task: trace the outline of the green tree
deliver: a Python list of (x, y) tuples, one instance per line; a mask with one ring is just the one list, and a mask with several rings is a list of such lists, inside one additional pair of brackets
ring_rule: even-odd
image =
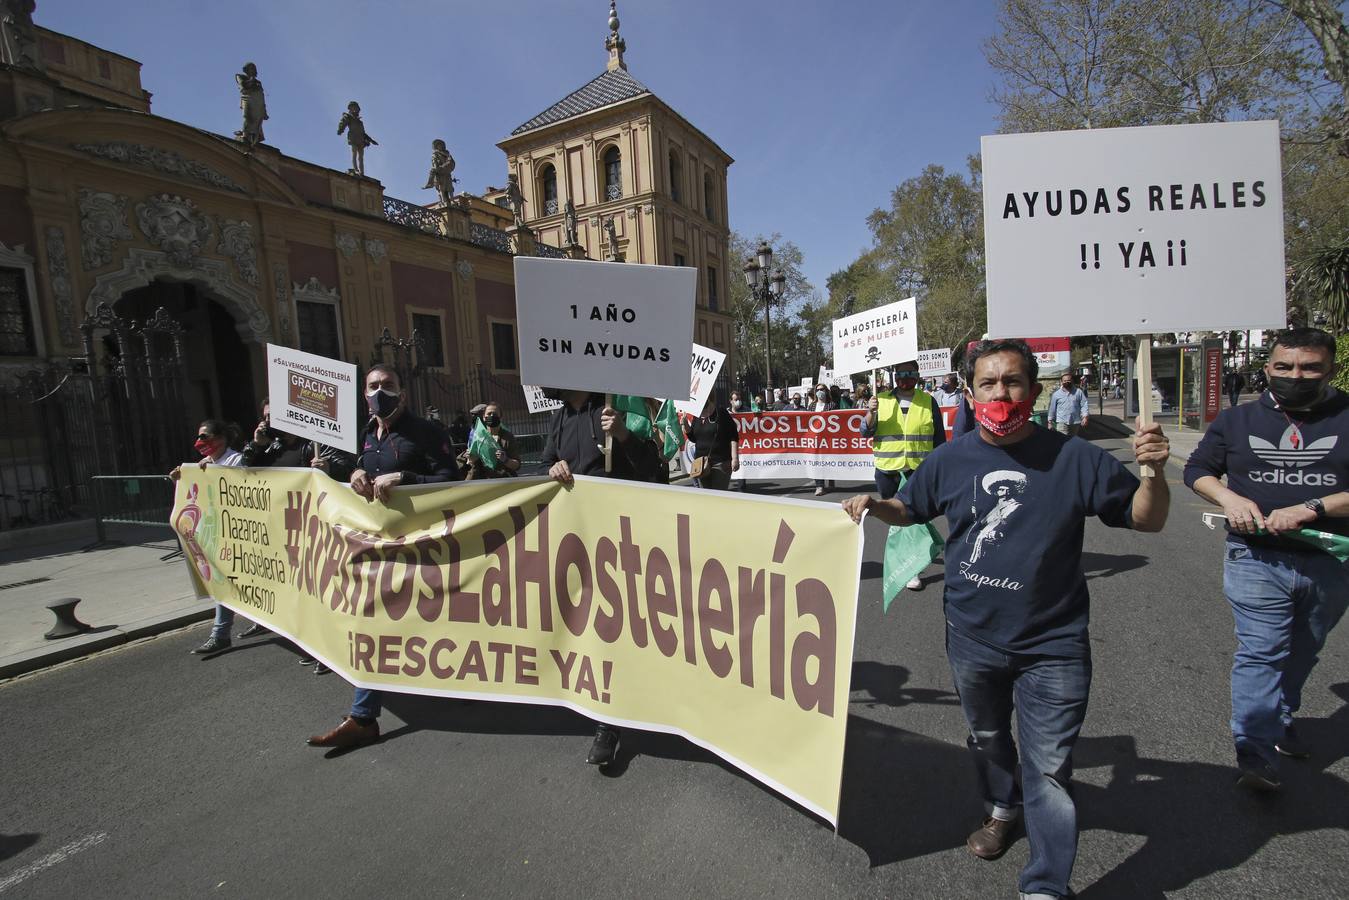
[(833, 274), (828, 281), (831, 308), (840, 312), (850, 297), (856, 312), (913, 295), (918, 300), (920, 348), (963, 347), (965, 341), (979, 337), (986, 328), (981, 181), (977, 158), (970, 158), (968, 175), (947, 172), (941, 165), (930, 165), (919, 175), (904, 181), (892, 191), (888, 208), (874, 210), (867, 219), (874, 244), (848, 267)]
[(1003, 131), (1016, 132), (1219, 121), (1277, 116), (1288, 103), (1307, 97), (1311, 64), (1299, 29), (1289, 28), (1292, 16), (1263, 0), (1004, 0), (998, 19), (998, 33), (985, 42), (985, 59), (1003, 77), (992, 98), (1000, 105)]
[(764, 304), (754, 299), (744, 278), (742, 267), (747, 259), (754, 257), (761, 242), (766, 241), (773, 250), (773, 267), (782, 271), (786, 280), (784, 293), (772, 301), (771, 317), (774, 381), (779, 382), (784, 373), (778, 371), (783, 353), (799, 336), (791, 333), (788, 327), (801, 307), (813, 297), (814, 289), (802, 271), (804, 255), (798, 246), (778, 234), (749, 237), (732, 230), (730, 240), (728, 312), (731, 316), (736, 351), (735, 356), (740, 370), (730, 374), (734, 382), (746, 381), (759, 385), (763, 384), (765, 359), (765, 335)]

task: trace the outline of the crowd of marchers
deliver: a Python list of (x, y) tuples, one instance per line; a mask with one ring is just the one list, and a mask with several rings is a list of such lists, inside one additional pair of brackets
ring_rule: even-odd
[[(872, 438), (875, 490), (843, 500), (843, 510), (859, 524), (867, 513), (896, 528), (921, 527), (945, 519), (945, 652), (969, 731), (968, 744), (986, 814), (966, 841), (971, 854), (987, 860), (999, 857), (1023, 830), (1031, 853), (1017, 885), (1023, 898), (1068, 897), (1079, 835), (1072, 786), (1073, 749), (1085, 719), (1092, 677), (1088, 589), (1082, 563), (1085, 521), (1093, 516), (1109, 527), (1159, 533), (1168, 521), (1170, 445), (1160, 425), (1136, 423), (1131, 445), (1137, 473), (1078, 432), (1089, 421), (1085, 396), (1069, 374), (1036, 413), (1042, 390), (1036, 355), (1019, 340), (982, 341), (967, 352), (960, 377), (924, 385), (914, 360), (896, 367), (889, 386), (848, 391), (820, 384), (805, 398), (780, 389), (772, 397), (731, 392), (727, 407), (711, 400), (681, 427), (693, 448), (693, 482), (704, 489), (726, 490), (739, 467), (736, 413), (865, 408), (864, 435)], [(1321, 329), (1281, 331), (1273, 342), (1258, 396), (1222, 411), (1183, 467), (1184, 484), (1223, 511), (1228, 531), (1223, 554), (1224, 592), (1233, 614), (1237, 643), (1231, 678), (1231, 722), (1237, 786), (1260, 793), (1280, 790), (1280, 758), (1303, 759), (1312, 753), (1297, 732), (1296, 714), (1326, 637), (1349, 605), (1349, 572), (1335, 556), (1292, 536), (1306, 528), (1349, 537), (1349, 398), (1330, 384), (1336, 370), (1336, 341)], [(214, 419), (201, 423), (195, 444), (202, 466), (313, 466), (373, 503), (387, 502), (394, 487), (517, 474), (521, 461), (495, 403), (473, 411), (493, 436), (490, 461), (471, 449), (455, 456), (447, 430), (411, 412), (396, 370), (379, 364), (367, 372), (364, 388), (370, 414), (354, 456), (275, 430), (264, 402), (261, 420), (243, 449), (232, 449), (230, 427)], [(669, 462), (658, 439), (637, 433), (601, 393), (554, 390), (562, 405), (551, 414), (542, 462), (549, 477), (568, 487), (578, 475), (660, 483), (668, 480)], [(333, 730), (307, 739), (312, 746), (352, 748), (378, 740), (381, 692), (357, 687), (350, 710)], [(586, 762), (606, 766), (619, 754), (620, 730), (600, 723)], [(211, 636), (194, 653), (213, 654), (230, 646), (233, 612), (219, 605)], [(943, 427), (941, 408), (959, 405), (951, 438)], [(254, 624), (241, 638), (266, 632)]]

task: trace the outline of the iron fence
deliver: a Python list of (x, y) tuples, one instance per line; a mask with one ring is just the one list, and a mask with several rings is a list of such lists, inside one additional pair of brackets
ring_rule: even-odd
[(169, 526), (174, 499), (174, 482), (166, 475), (113, 475), (109, 476), (93, 476), (90, 484), (93, 501), (97, 540), (100, 544), (107, 541), (106, 524), (122, 524), (148, 526)]

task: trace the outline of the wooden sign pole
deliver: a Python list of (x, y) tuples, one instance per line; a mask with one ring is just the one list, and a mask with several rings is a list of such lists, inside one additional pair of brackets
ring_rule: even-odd
[[(1140, 423), (1145, 427), (1153, 423), (1151, 356), (1152, 334), (1141, 334), (1136, 336), (1138, 346), (1135, 367), (1138, 396), (1138, 408)], [(1153, 477), (1156, 473), (1151, 465), (1140, 464), (1140, 477)]]

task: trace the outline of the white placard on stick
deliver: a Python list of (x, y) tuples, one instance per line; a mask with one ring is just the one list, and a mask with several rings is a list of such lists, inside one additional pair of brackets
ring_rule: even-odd
[(726, 356), (723, 352), (694, 343), (692, 347), (688, 400), (672, 399), (672, 404), (678, 412), (693, 416), (701, 416), (705, 404), (712, 391)]
[(268, 395), (271, 425), (274, 429), (347, 451), (356, 452), (358, 443), (357, 409), (363, 392), (357, 381), (356, 365), (277, 345), (267, 344), (268, 374)]
[(850, 375), (846, 374), (835, 374), (834, 370), (821, 366), (819, 370), (819, 375), (818, 382), (832, 387), (837, 387), (841, 389), (852, 389), (852, 379)]
[(1279, 130), (1277, 121), (1064, 131), (982, 137), (982, 151), (989, 333), (994, 336), (1032, 337), (1280, 327), (1285, 318), (1285, 274)]
[(562, 406), (563, 402), (559, 400), (553, 400), (546, 397), (542, 387), (534, 385), (524, 384), (522, 388), (525, 395), (529, 413), (550, 412)]
[(926, 378), (945, 375), (954, 371), (951, 364), (952, 356), (951, 348), (936, 349), (919, 351), (917, 358), (920, 377)]
[(543, 386), (653, 397), (681, 396), (688, 387), (697, 273), (694, 268), (516, 257), (514, 263), (521, 382)]
[(908, 298), (833, 321), (834, 372), (849, 375), (916, 359), (917, 354), (917, 319), (915, 298)]

